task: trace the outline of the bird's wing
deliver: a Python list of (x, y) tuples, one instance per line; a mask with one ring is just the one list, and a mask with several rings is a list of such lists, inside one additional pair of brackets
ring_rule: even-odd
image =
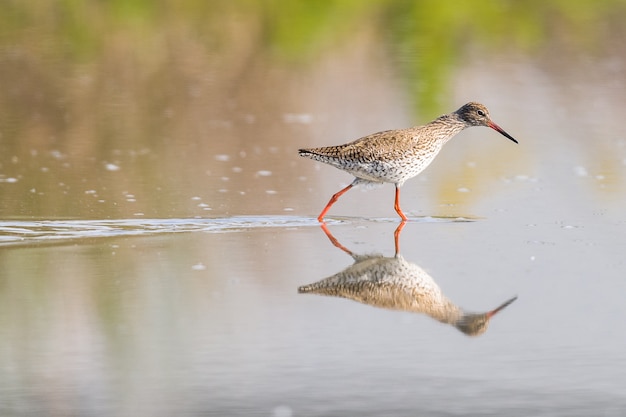
[(354, 159), (362, 162), (366, 162), (395, 159), (402, 157), (407, 148), (415, 146), (417, 137), (407, 130), (394, 130), (388, 131), (378, 132), (361, 138), (347, 144), (335, 147), (333, 156), (344, 159)]

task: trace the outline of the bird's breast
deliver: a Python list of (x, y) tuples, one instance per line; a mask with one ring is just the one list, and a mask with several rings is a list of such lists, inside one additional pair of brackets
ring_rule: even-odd
[(343, 168), (358, 178), (375, 182), (386, 182), (400, 184), (422, 172), (433, 160), (439, 151), (439, 147), (426, 150), (418, 149), (405, 152), (406, 153), (389, 158), (383, 157), (368, 161), (356, 161), (348, 167)]

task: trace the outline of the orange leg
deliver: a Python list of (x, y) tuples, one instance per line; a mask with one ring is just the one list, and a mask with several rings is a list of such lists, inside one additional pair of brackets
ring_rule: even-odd
[(332, 196), (330, 200), (320, 214), (317, 219), (319, 222), (323, 222), (323, 219), (330, 208), (338, 199), (338, 198), (353, 187), (353, 184), (349, 185)]
[(340, 249), (346, 253), (351, 256), (354, 256), (352, 252), (341, 244), (331, 233), (328, 229), (325, 223), (322, 223), (321, 226), (322, 229), (328, 238), (334, 246)]
[(396, 185), (395, 199), (395, 203), (394, 207), (396, 211), (401, 218), (403, 222), (407, 221), (408, 219), (402, 211), (400, 207), (399, 200), (400, 190), (398, 186)]
[(406, 224), (407, 223), (404, 219), (398, 226), (394, 232), (395, 256), (396, 255), (400, 254), (400, 249), (399, 240), (402, 230)]

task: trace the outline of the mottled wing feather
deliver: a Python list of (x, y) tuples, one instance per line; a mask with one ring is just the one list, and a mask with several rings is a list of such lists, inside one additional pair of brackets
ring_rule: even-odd
[(400, 158), (415, 145), (415, 141), (412, 137), (408, 130), (395, 130), (375, 133), (343, 145), (308, 149), (303, 150), (331, 160), (335, 160), (359, 162), (364, 163), (385, 160), (391, 160)]

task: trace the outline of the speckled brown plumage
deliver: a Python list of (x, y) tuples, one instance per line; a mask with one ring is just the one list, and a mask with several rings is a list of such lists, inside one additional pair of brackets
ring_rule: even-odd
[(417, 175), (431, 163), (446, 142), (466, 128), (473, 126), (487, 126), (492, 128), (517, 143), (515, 139), (490, 120), (488, 109), (483, 104), (471, 102), (452, 113), (444, 115), (423, 126), (397, 130), (391, 130), (375, 133), (343, 145), (315, 148), (299, 149), (299, 155), (334, 166), (355, 176), (355, 180), (351, 184), (334, 195), (318, 217), (321, 223), (327, 212), (340, 196), (354, 186), (364, 184), (394, 183), (396, 188), (395, 209), (403, 221), (407, 219), (399, 206), (399, 189), (405, 181)]
[(482, 334), (486, 331), (491, 317), (514, 301), (517, 297), (510, 299), (495, 309), (485, 313), (467, 313), (449, 300), (430, 276), (418, 266), (405, 260), (400, 254), (393, 257), (384, 257), (380, 255), (352, 255), (356, 262), (346, 269), (332, 276), (312, 284), (299, 287), (298, 293), (312, 293), (330, 296), (342, 297), (377, 307), (425, 314), (440, 322), (452, 325), (465, 334), (473, 336)]

